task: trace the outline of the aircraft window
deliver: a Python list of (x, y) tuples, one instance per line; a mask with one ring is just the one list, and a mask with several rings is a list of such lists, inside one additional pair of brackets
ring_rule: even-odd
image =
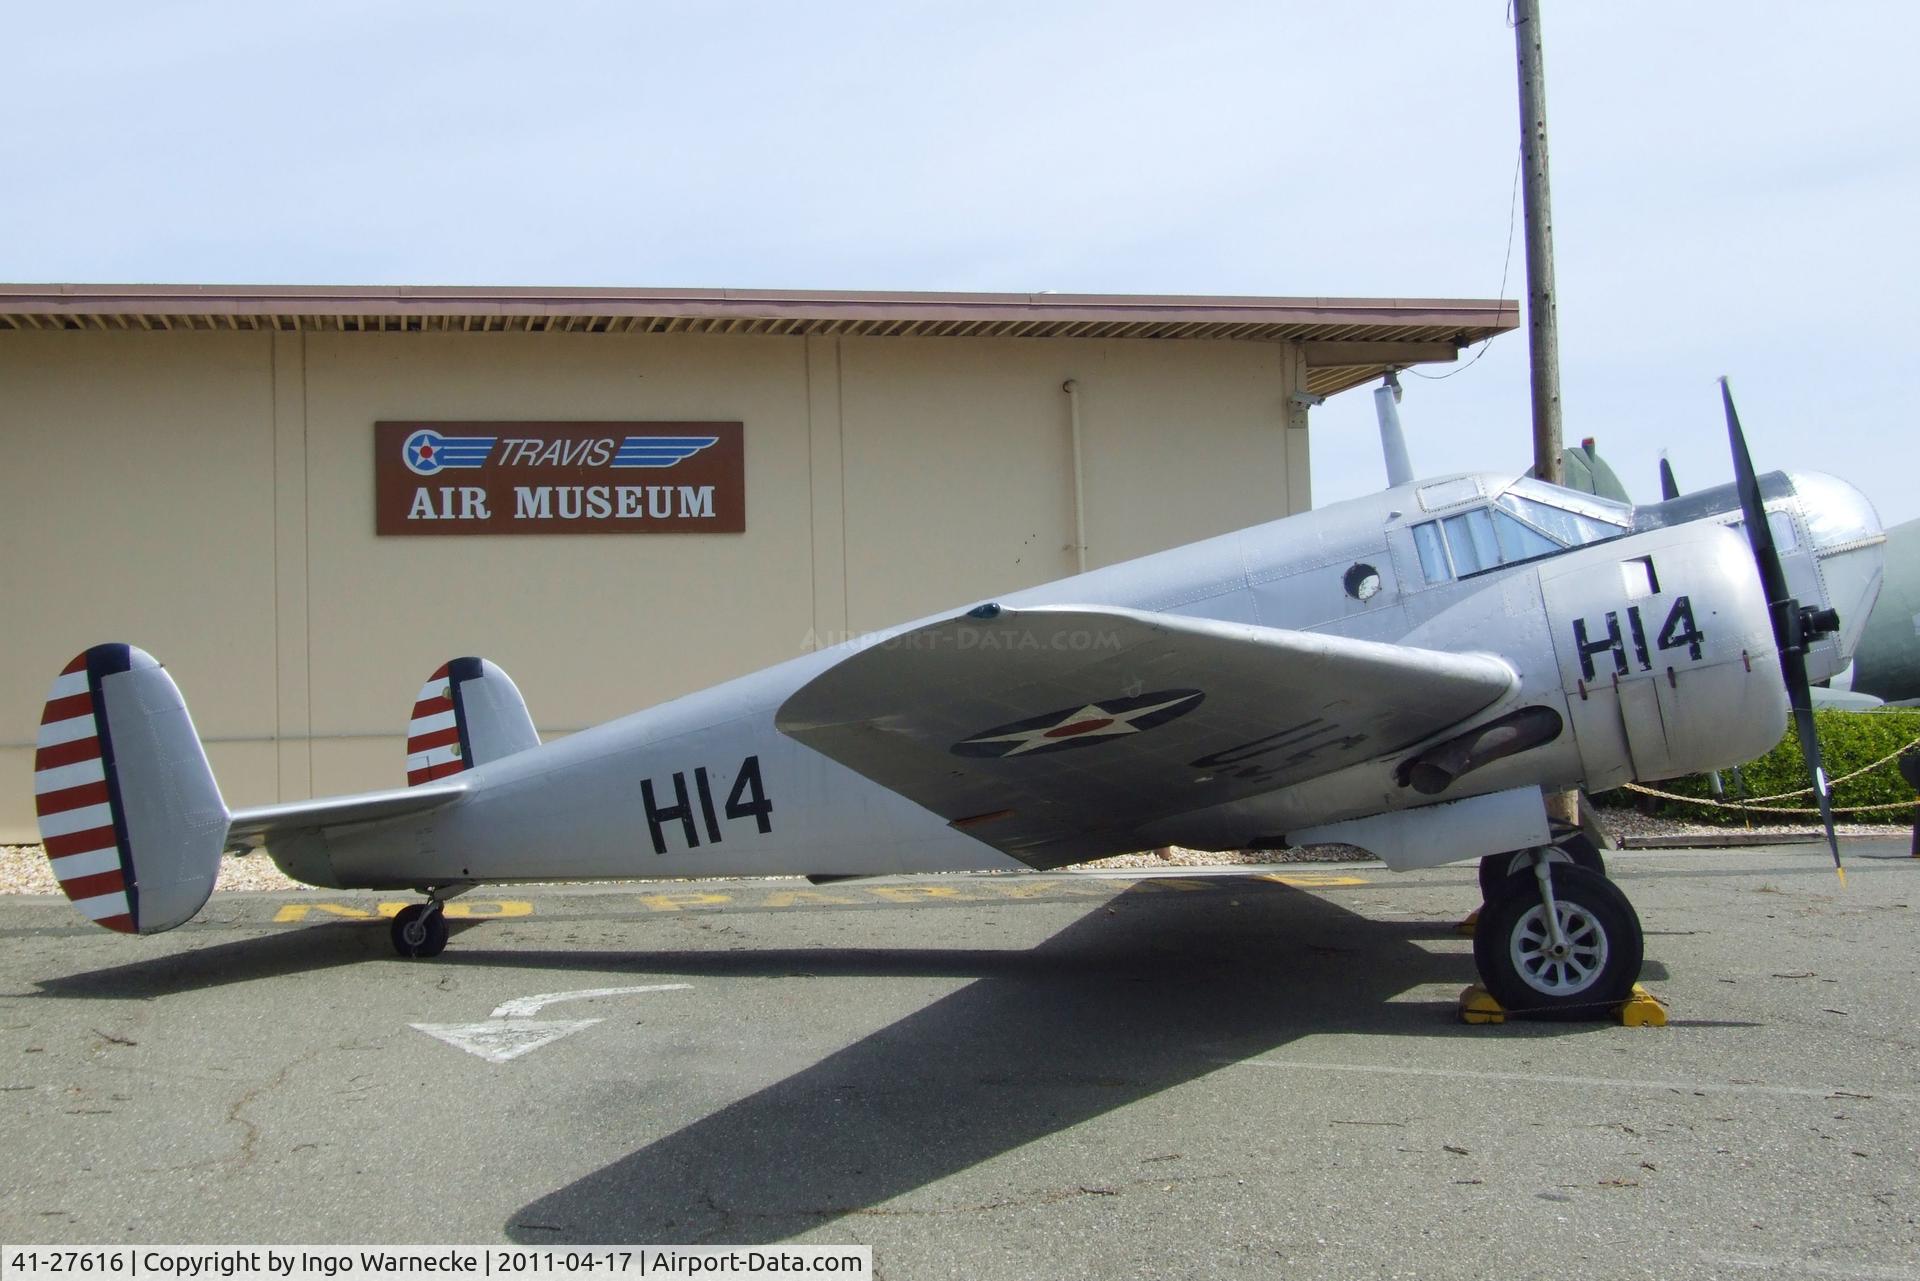
[(1562, 546), (1580, 546), (1619, 536), (1626, 531), (1625, 522), (1616, 524), (1587, 513), (1552, 505), (1509, 490), (1496, 500), (1499, 506)]
[[(1780, 554), (1788, 554), (1797, 550), (1797, 539), (1791, 516), (1784, 510), (1768, 510), (1767, 515), (1768, 523), (1776, 545), (1776, 551)], [(1730, 527), (1745, 536), (1744, 519), (1732, 521)]]
[(1768, 524), (1773, 535), (1777, 552), (1784, 554), (1792, 552), (1798, 548), (1793, 522), (1789, 513), (1781, 510), (1774, 510), (1767, 513)]
[(1429, 584), (1448, 581), (1452, 576), (1445, 547), (1436, 521), (1415, 526), (1412, 530), (1424, 577)]
[(1633, 514), (1631, 506), (1613, 500), (1547, 483), (1530, 476), (1522, 476), (1505, 489), (1505, 493), (1524, 498), (1553, 510), (1577, 514), (1606, 525), (1611, 525), (1623, 530), (1631, 526)]
[(1480, 508), (1412, 527), (1425, 579), (1430, 583), (1445, 582), (1456, 574), (1464, 578), (1506, 564), (1536, 559), (1566, 550), (1566, 546), (1503, 508)]
[(1373, 565), (1361, 561), (1350, 567), (1343, 578), (1343, 587), (1348, 595), (1363, 602), (1369, 600), (1381, 590), (1382, 582), (1379, 572)]
[(1493, 511), (1493, 519), (1500, 546), (1503, 562), (1519, 561), (1552, 554), (1563, 549), (1563, 545), (1503, 510)]
[(1462, 514), (1444, 518), (1441, 523), (1444, 528), (1456, 571), (1459, 575), (1464, 576), (1495, 567), (1502, 561), (1491, 515), (1486, 508), (1479, 508)]

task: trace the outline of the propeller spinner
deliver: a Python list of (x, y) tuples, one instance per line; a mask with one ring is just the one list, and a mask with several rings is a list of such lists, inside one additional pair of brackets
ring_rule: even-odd
[(1737, 490), (1743, 511), (1744, 523), (1767, 601), (1783, 676), (1806, 764), (1809, 769), (1837, 875), (1845, 882), (1832, 813), (1831, 798), (1814, 721), (1805, 657), (1809, 643), (1840, 628), (1835, 610), (1803, 607), (1789, 594), (1783, 569), (1767, 519), (1758, 482), (1726, 377), (1719, 378), (1727, 422)]

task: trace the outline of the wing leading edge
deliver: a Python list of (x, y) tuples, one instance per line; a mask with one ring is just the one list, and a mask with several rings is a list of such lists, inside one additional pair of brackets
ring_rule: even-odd
[(1050, 866), (1127, 851), (1141, 825), (1288, 786), (1411, 745), (1482, 710), (1514, 687), (1513, 670), (1491, 655), (1449, 653), (1324, 635), (1105, 607), (988, 607), (891, 637), (844, 660), (790, 695), (775, 717), (780, 731), (942, 816), (956, 827), (1033, 866)]

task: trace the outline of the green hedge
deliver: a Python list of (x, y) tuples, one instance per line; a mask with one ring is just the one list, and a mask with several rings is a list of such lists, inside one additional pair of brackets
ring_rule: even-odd
[[(1827, 776), (1838, 779), (1920, 738), (1920, 709), (1889, 709), (1870, 711), (1815, 711)], [(1849, 822), (1912, 825), (1914, 793), (1892, 761), (1866, 774), (1834, 787), (1836, 819)], [(1720, 772), (1726, 800), (1731, 803), (1743, 795), (1762, 796), (1811, 786), (1795, 728), (1790, 724), (1785, 737), (1768, 754), (1737, 769)], [(1640, 807), (1659, 815), (1729, 826), (1764, 821), (1765, 805), (1742, 809), (1659, 800), (1622, 789), (1597, 798), (1601, 803)], [(1651, 784), (1661, 790), (1689, 796), (1711, 797), (1707, 775), (1697, 775)], [(1844, 812), (1847, 805), (1873, 805), (1894, 802), (1907, 802), (1907, 808), (1855, 815)], [(1811, 794), (1770, 803), (1777, 806), (1812, 808), (1816, 803)], [(1813, 815), (1783, 815), (1779, 822), (1818, 822)]]

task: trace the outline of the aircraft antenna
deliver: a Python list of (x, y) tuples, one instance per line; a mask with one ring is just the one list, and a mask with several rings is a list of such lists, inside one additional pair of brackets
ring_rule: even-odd
[(1373, 393), (1389, 487), (1411, 483), (1415, 478), (1404, 434), (1397, 411), (1397, 404), (1401, 397), (1401, 389), (1396, 372), (1388, 372)]

